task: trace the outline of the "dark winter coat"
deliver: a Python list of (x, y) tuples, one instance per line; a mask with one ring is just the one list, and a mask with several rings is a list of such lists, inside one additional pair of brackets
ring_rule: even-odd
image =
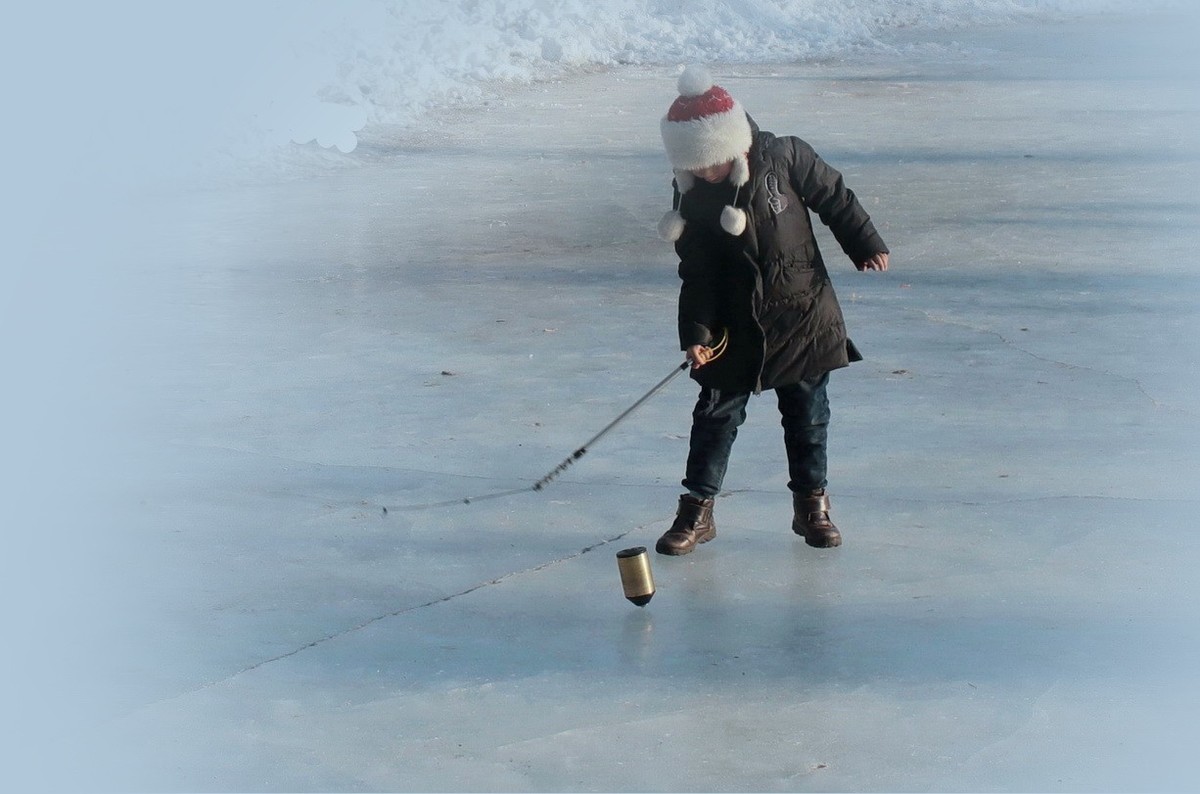
[(675, 245), (680, 261), (679, 333), (681, 348), (715, 344), (725, 328), (730, 333), (727, 353), (691, 374), (700, 384), (727, 391), (758, 391), (796, 383), (862, 359), (847, 336), (842, 313), (816, 241), (808, 209), (817, 213), (855, 264), (888, 250), (864, 210), (838, 172), (822, 161), (808, 144), (795, 137), (778, 137), (751, 124), (755, 137), (749, 154), (750, 180), (737, 191), (736, 205), (748, 213), (747, 229), (737, 238), (720, 228), (721, 209), (734, 202), (735, 188), (727, 181), (716, 186), (699, 179), (679, 200), (679, 210), (687, 224)]

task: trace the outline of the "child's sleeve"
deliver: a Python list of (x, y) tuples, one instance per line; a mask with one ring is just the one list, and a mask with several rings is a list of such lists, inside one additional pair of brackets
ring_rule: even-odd
[(694, 345), (710, 345), (715, 337), (713, 330), (719, 325), (717, 313), (717, 269), (712, 253), (714, 244), (698, 223), (688, 223), (674, 246), (680, 259), (678, 272), (682, 282), (678, 306), (678, 325), (680, 349), (685, 350)]
[(792, 184), (807, 206), (816, 212), (824, 224), (831, 230), (844, 252), (857, 264), (878, 253), (887, 253), (888, 249), (852, 190), (845, 185), (842, 175), (822, 160), (808, 144), (798, 138), (791, 138), (793, 149)]

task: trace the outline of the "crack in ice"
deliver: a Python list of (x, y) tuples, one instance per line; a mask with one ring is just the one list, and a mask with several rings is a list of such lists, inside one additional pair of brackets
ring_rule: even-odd
[(306, 651), (353, 634), (379, 622), (443, 604), (513, 579), (542, 571), (565, 562), (579, 558), (586, 554), (620, 540), (645, 528), (648, 524), (633, 528), (614, 536), (597, 541), (573, 553), (544, 562), (532, 567), (507, 573), (492, 579), (475, 584), (465, 589), (419, 604), (392, 611), (366, 620), (306, 643), (290, 651), (273, 656), (242, 668), (218, 680), (208, 682), (187, 691), (156, 701), (143, 707), (166, 702), (213, 688), (274, 663), (296, 656)]

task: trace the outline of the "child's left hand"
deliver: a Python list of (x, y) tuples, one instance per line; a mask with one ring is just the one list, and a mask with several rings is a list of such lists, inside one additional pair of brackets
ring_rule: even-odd
[(863, 262), (856, 265), (858, 271), (884, 271), (888, 270), (889, 260), (889, 253), (876, 253), (868, 259)]

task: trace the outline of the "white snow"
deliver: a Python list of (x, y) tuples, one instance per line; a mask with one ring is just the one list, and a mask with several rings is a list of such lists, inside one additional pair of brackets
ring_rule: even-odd
[[(1020, 20), (1185, 7), (1183, 0), (913, 0), (838, 0), (369, 0), (345, 4), (312, 0), (236, 3), (219, 1), (198, 3), (23, 4), (12, 10), (5, 56), (21, 112), (5, 116), (12, 145), (44, 149), (45, 136), (63, 136), (62, 157), (82, 148), (87, 160), (72, 167), (97, 167), (97, 160), (148, 166), (157, 176), (222, 172), (251, 163), (294, 166), (297, 152), (279, 148), (289, 142), (310, 143), (332, 156), (354, 150), (365, 126), (411, 125), (431, 108), (484, 102), (510, 87), (591, 69), (635, 65), (784, 63), (890, 49), (889, 34), (897, 30), (950, 31)], [(105, 179), (130, 178), (130, 173), (106, 171)]]
[(494, 82), (523, 83), (561, 76), (567, 69), (625, 64), (768, 63), (836, 56), (850, 51), (884, 47), (880, 37), (901, 27), (940, 30), (1003, 22), (1035, 15), (1044, 18), (1062, 14), (1148, 8), (1145, 3), (1074, 0), (1025, 3), (1002, 0), (891, 2), (813, 2), (809, 0), (652, 0), (456, 0), (432, 3), (425, 0), (393, 0), (386, 2), (299, 5), (289, 9), (290, 35), (280, 39), (277, 80), (260, 82), (242, 98), (256, 113), (251, 129), (264, 140), (313, 142), (345, 152), (354, 149), (356, 132), (366, 123), (407, 125), (433, 105), (477, 101), (492, 94)]
[[(15, 9), (0, 52), (7, 84), (5, 270), (0, 328), (6, 372), (4, 601), (6, 772), (21, 790), (1195, 790), (1191, 733), (1200, 697), (1200, 613), (1195, 602), (1199, 346), (1193, 247), (1200, 212), (1194, 19), (1164, 12), (1107, 17), (1122, 4), (1071, 2), (541, 2), (411, 4), (45, 4)], [(781, 440), (770, 395), (754, 401), (717, 512), (720, 537), (689, 558), (652, 560), (659, 594), (640, 611), (622, 599), (613, 553), (653, 542), (672, 519), (694, 389), (680, 378), (541, 493), (427, 511), (403, 507), (532, 484), (676, 365), (674, 257), (653, 230), (670, 199), (658, 128), (682, 64), (702, 59), (766, 129), (802, 135), (847, 176), (893, 247), (893, 272), (860, 275), (823, 239), (852, 334), (868, 359), (835, 375), (831, 492), (846, 546), (816, 553), (792, 536)], [(194, 158), (241, 164), (240, 179), (192, 181)]]

